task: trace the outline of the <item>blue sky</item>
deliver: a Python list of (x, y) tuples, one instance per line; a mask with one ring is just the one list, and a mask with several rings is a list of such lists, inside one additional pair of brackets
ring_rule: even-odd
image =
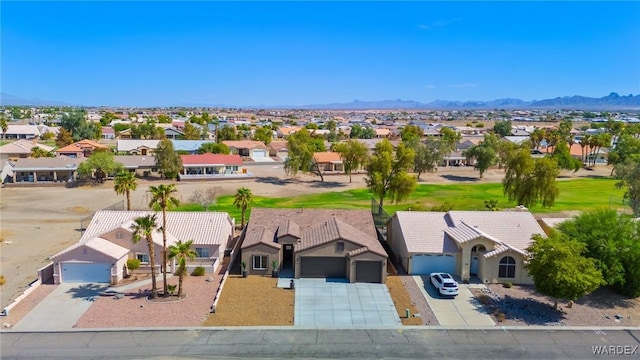
[(272, 2), (25, 2), (1, 1), (1, 92), (24, 98), (36, 98), (83, 105), (164, 106), (191, 104), (222, 104), (239, 106), (280, 105), (300, 105), (367, 100), (401, 99), (428, 102), (438, 99), (455, 100), (488, 100), (508, 97), (529, 100), (568, 95), (602, 97), (613, 91), (622, 95), (640, 93), (640, 2)]

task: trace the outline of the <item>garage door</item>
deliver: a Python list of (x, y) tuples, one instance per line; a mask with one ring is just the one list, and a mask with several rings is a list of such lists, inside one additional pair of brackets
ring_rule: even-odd
[(382, 283), (382, 261), (356, 261), (356, 282), (375, 283)]
[(266, 157), (267, 155), (266, 151), (264, 150), (254, 150), (252, 153), (252, 157)]
[(301, 257), (301, 277), (308, 278), (346, 278), (346, 259), (341, 257)]
[(453, 274), (455, 274), (456, 262), (456, 257), (452, 255), (434, 254), (417, 254), (412, 256), (412, 274), (421, 275), (427, 275), (434, 272), (443, 272)]
[(84, 282), (101, 283), (109, 283), (110, 281), (111, 264), (105, 263), (62, 263), (62, 282), (69, 283), (80, 283)]

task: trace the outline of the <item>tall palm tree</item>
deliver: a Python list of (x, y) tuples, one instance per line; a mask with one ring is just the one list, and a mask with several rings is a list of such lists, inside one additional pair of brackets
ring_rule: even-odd
[(124, 170), (117, 174), (114, 180), (114, 188), (115, 192), (119, 195), (126, 195), (127, 201), (127, 211), (130, 211), (131, 207), (131, 191), (135, 191), (137, 188), (137, 183), (135, 175), (131, 171)]
[(174, 184), (165, 185), (151, 186), (147, 191), (151, 198), (149, 203), (149, 207), (155, 210), (160, 209), (162, 210), (162, 224), (163, 248), (162, 270), (163, 274), (163, 289), (165, 297), (169, 295), (168, 290), (168, 286), (166, 278), (167, 256), (167, 251), (166, 222), (167, 224), (166, 215), (167, 208), (179, 206), (179, 200), (172, 195), (178, 192)]
[(245, 215), (247, 208), (253, 205), (253, 195), (250, 189), (242, 187), (244, 188), (238, 188), (235, 195), (233, 204), (239, 209), (241, 210), (241, 226), (243, 229), (245, 222)]
[(178, 298), (182, 297), (182, 290), (183, 278), (186, 273), (186, 262), (187, 258), (192, 260), (198, 255), (195, 251), (190, 248), (194, 240), (190, 240), (185, 242), (179, 241), (175, 244), (169, 247), (169, 258), (177, 258), (178, 264), (178, 268), (177, 272), (179, 277), (178, 292)]
[(155, 270), (155, 259), (154, 244), (152, 236), (157, 227), (156, 214), (152, 215), (148, 215), (136, 218), (131, 227), (133, 233), (132, 240), (135, 244), (143, 238), (146, 240), (149, 252), (149, 262), (151, 267), (152, 287), (150, 299), (157, 298), (158, 294)]

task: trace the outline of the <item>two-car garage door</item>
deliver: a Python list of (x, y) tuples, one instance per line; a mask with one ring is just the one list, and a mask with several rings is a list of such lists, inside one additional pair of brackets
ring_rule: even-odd
[(411, 257), (411, 273), (417, 275), (427, 275), (434, 272), (443, 272), (452, 274), (456, 274), (456, 256), (449, 254), (416, 254)]
[(111, 276), (111, 264), (107, 263), (62, 263), (62, 282), (69, 283), (82, 283), (86, 282), (97, 283), (109, 283)]
[(314, 257), (308, 256), (306, 257), (301, 257), (301, 270), (300, 275), (304, 278), (346, 278), (346, 259), (343, 257)]

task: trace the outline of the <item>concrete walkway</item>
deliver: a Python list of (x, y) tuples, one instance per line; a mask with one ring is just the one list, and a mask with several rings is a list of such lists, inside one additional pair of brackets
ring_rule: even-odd
[(346, 328), (397, 327), (402, 325), (386, 285), (382, 284), (358, 283), (349, 283), (345, 280), (319, 279), (295, 279), (295, 307), (294, 326), (302, 328)]
[(486, 312), (482, 306), (473, 295), (469, 289), (471, 287), (485, 286), (481, 284), (459, 284), (459, 295), (454, 298), (442, 298), (430, 282), (428, 274), (420, 276), (413, 276), (414, 280), (417, 284), (435, 315), (440, 325), (445, 326), (495, 326), (495, 322)]
[(107, 289), (107, 284), (75, 283), (64, 283), (59, 285), (31, 311), (13, 327), (13, 331), (48, 331), (71, 330), (77, 322), (93, 303), (95, 299), (99, 294)]

